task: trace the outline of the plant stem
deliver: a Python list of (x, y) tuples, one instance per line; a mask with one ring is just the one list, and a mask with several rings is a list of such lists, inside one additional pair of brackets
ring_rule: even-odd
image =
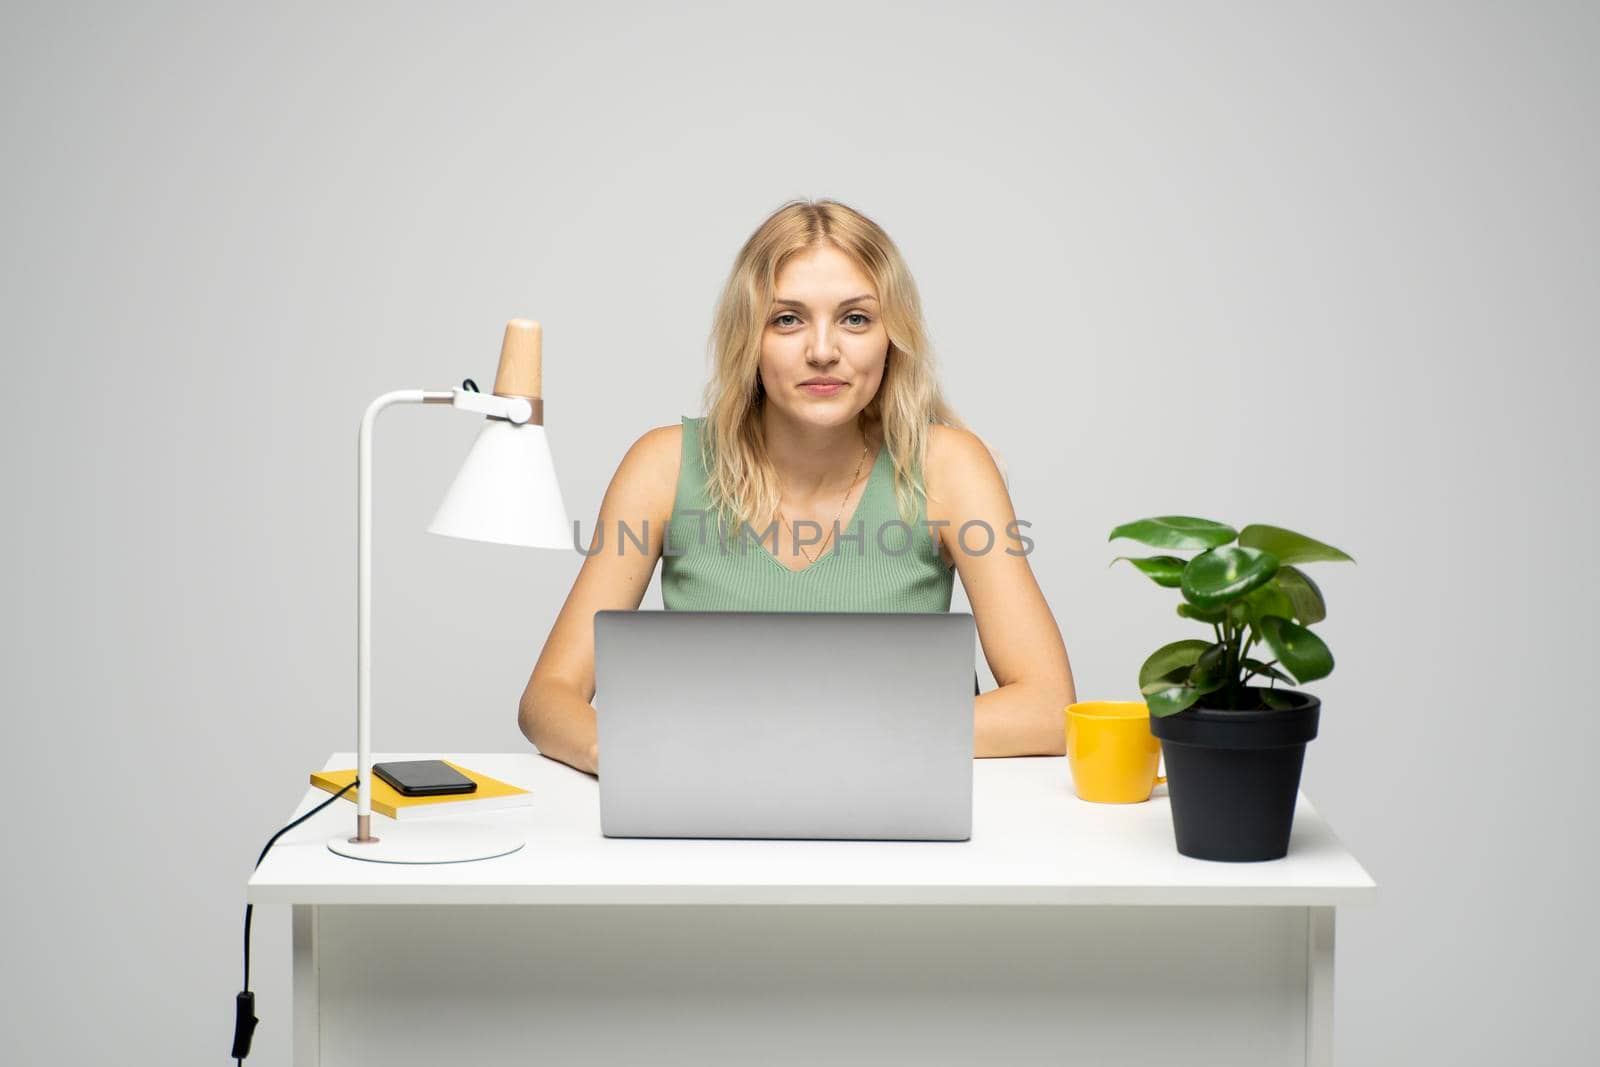
[[(1243, 681), (1247, 682), (1250, 678), (1262, 673), (1264, 673), (1265, 668), (1269, 668), (1277, 665), (1279, 661), (1274, 660), (1264, 665), (1263, 671), (1252, 670), (1246, 675)], [(1269, 676), (1269, 681), (1275, 682), (1275, 677)]]
[(1226, 654), (1225, 676), (1228, 680), (1229, 708), (1233, 709), (1237, 707), (1237, 696), (1238, 684), (1236, 676), (1238, 659), (1236, 647), (1239, 630), (1232, 626), (1228, 627), (1229, 637)]

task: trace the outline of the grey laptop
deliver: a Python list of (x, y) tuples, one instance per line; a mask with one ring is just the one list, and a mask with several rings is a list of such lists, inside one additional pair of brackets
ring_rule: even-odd
[(705, 612), (600, 610), (595, 613), (595, 655), (601, 823), (604, 836), (912, 840), (968, 840), (971, 834), (974, 725), (975, 624), (970, 613)]

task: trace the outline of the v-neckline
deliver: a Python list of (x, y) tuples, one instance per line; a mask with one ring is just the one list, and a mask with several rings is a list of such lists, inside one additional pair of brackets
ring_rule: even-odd
[[(801, 569), (791, 568), (781, 561), (766, 547), (764, 539), (757, 537), (755, 542), (759, 552), (784, 572), (793, 575), (805, 574), (818, 567), (838, 554), (839, 538), (833, 537), (828, 551)], [(856, 505), (852, 511), (849, 519), (840, 524), (841, 530), (848, 530), (853, 524), (865, 502), (886, 451), (886, 440), (880, 442), (880, 447)], [(780, 522), (778, 535), (781, 539), (784, 523)]]

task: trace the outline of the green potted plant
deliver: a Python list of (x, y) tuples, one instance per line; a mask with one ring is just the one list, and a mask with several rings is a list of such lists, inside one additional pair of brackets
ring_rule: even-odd
[(1254, 861), (1286, 856), (1306, 744), (1317, 735), (1320, 699), (1276, 684), (1302, 685), (1329, 675), (1335, 665), (1329, 648), (1309, 627), (1325, 618), (1327, 609), (1319, 586), (1297, 565), (1321, 561), (1355, 561), (1341, 550), (1281, 527), (1253, 524), (1240, 530), (1209, 520), (1185, 516), (1161, 516), (1118, 525), (1107, 539), (1125, 538), (1162, 550), (1199, 550), (1188, 560), (1172, 555), (1114, 558), (1128, 561), (1158, 585), (1182, 591), (1176, 613), (1212, 629), (1211, 639), (1177, 640), (1158, 649), (1143, 662), (1138, 683), (1151, 713), (1151, 730), (1162, 742), (1177, 849), (1184, 855), (1211, 860)]

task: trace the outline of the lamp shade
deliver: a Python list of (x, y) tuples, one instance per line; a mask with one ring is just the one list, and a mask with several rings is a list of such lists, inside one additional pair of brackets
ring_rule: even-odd
[(487, 419), (427, 530), (445, 536), (526, 547), (565, 548), (573, 543), (573, 536), (556, 477), (545, 426), (532, 423), (516, 424), (504, 419)]

